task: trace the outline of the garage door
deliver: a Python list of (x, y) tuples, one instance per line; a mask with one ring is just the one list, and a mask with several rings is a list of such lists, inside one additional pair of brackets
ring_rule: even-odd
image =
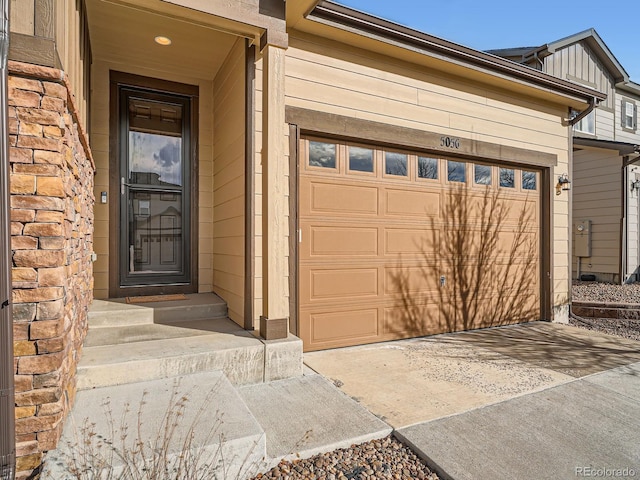
[(299, 332), (307, 351), (513, 323), (538, 319), (540, 314), (540, 171), (434, 157), (415, 152), (336, 142), (318, 138), (302, 138), (301, 145), (299, 224)]

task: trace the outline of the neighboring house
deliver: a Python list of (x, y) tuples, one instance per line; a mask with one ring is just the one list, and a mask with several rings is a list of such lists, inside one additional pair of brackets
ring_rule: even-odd
[[(204, 1), (194, 0), (16, 0), (11, 17), (9, 94), (14, 322), (18, 464), (23, 478), (39, 465), (42, 452), (55, 447), (75, 393), (75, 370), (87, 330), (87, 313), (91, 300), (142, 294), (215, 292), (227, 302), (230, 319), (263, 335), (280, 326), (303, 339), (305, 349), (312, 350), (537, 319), (567, 321), (570, 275), (568, 193), (555, 194), (559, 178), (572, 172), (568, 111), (585, 112), (592, 101), (610, 101), (597, 90), (325, 1), (300, 0), (286, 3), (281, 0)], [(171, 247), (166, 251), (143, 248), (159, 240)]]
[(633, 82), (595, 30), (590, 29), (542, 46), (490, 51), (493, 53), (530, 66), (544, 72), (607, 93), (607, 99), (574, 126), (572, 187), (573, 191), (572, 222), (573, 231), (572, 268), (573, 278), (596, 279), (600, 281), (620, 283), (640, 280), (638, 269), (640, 265), (639, 195), (640, 191), (640, 131), (638, 127), (638, 106), (640, 102), (640, 84)]

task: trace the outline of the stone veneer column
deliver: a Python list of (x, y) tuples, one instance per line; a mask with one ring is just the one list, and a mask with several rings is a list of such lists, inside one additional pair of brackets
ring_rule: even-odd
[(91, 257), (93, 250), (94, 165), (64, 73), (59, 70), (14, 62), (9, 62), (9, 107), (11, 222), (13, 271), (14, 353), (16, 405), (17, 478), (26, 478), (40, 467), (43, 452), (54, 449), (60, 437), (63, 421), (73, 402), (75, 394), (75, 372), (81, 348), (87, 329), (87, 311), (92, 298), (93, 282)]

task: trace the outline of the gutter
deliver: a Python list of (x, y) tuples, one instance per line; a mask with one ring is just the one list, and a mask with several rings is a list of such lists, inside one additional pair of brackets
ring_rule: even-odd
[(568, 121), (568, 126), (573, 126), (581, 120), (591, 113), (598, 104), (600, 100), (596, 97), (592, 97), (589, 101), (589, 105), (586, 109), (581, 112), (576, 116)]
[(516, 79), (543, 89), (583, 101), (594, 97), (599, 101), (605, 100), (607, 95), (592, 89), (545, 73), (525, 65), (490, 54), (472, 49), (372, 15), (341, 5), (329, 0), (323, 0), (306, 16), (310, 20), (395, 45), (466, 67), (470, 66), (495, 76), (500, 74), (511, 79)]
[(0, 480), (11, 480), (15, 479), (16, 457), (15, 430), (15, 403), (12, 308), (11, 303), (11, 255), (10, 218), (8, 120), (7, 106), (8, 88), (8, 80), (9, 14), (9, 0), (0, 0), (0, 69), (0, 142), (0, 302), (0, 420)]

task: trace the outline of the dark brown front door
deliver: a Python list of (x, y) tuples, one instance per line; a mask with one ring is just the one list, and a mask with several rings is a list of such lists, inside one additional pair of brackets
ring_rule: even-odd
[(194, 151), (191, 134), (192, 100), (189, 96), (156, 91), (136, 86), (117, 85), (118, 112), (117, 179), (118, 186), (117, 231), (117, 294), (128, 295), (195, 291), (192, 255), (196, 254), (192, 247), (193, 241), (192, 194)]

